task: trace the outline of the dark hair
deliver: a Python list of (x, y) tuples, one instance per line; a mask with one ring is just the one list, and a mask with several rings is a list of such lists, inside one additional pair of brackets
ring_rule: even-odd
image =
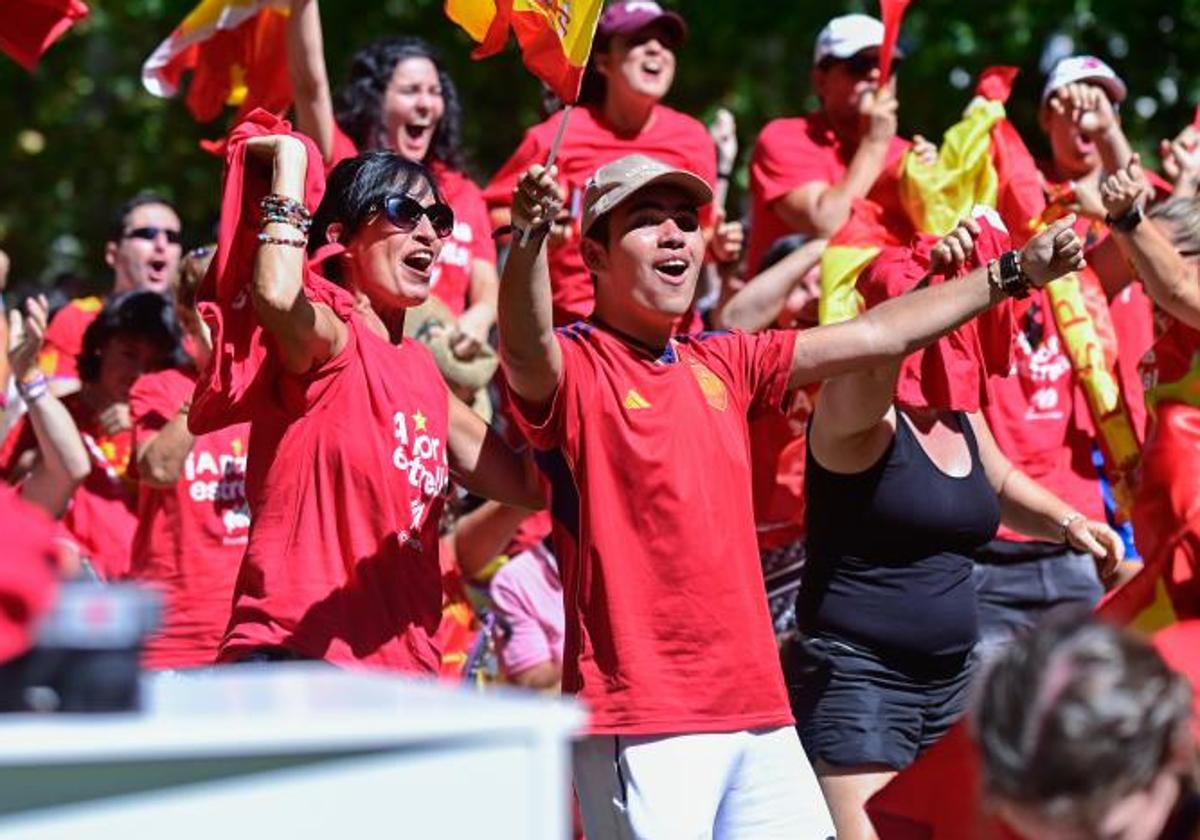
[(83, 382), (95, 382), (99, 377), (102, 355), (111, 340), (122, 336), (150, 341), (158, 350), (159, 358), (152, 368), (156, 370), (171, 367), (186, 367), (188, 358), (181, 345), (181, 329), (175, 317), (172, 303), (160, 293), (145, 290), (129, 291), (109, 299), (84, 333), (83, 348), (77, 359), (80, 377)]
[(462, 107), (454, 84), (433, 47), (421, 38), (407, 36), (377, 41), (356, 53), (352, 60), (347, 84), (337, 92), (334, 104), (336, 122), (361, 150), (391, 149), (393, 140), (386, 135), (383, 119), (383, 98), (397, 66), (406, 59), (427, 58), (436, 67), (444, 103), (443, 115), (435, 130), (429, 153), (430, 157), (456, 170), (463, 170), (466, 163), (462, 140)]
[(774, 240), (764, 253), (754, 271), (758, 273), (765, 271), (781, 261), (806, 244), (809, 239), (807, 235), (800, 233), (793, 233), (781, 236)]
[(1184, 677), (1172, 671), (1147, 641), (1088, 616), (1058, 616), (1014, 643), (992, 667), (983, 680), (974, 721), (975, 736), (980, 748), (987, 792), (1004, 799), (1036, 808), (1048, 817), (1083, 826), (1091, 824), (1119, 797), (1148, 785), (1169, 762), (1176, 739), (1186, 732), (1192, 711), (1192, 688)]
[[(388, 196), (396, 193), (417, 194), (426, 185), (437, 201), (444, 201), (434, 177), (427, 168), (392, 151), (370, 151), (340, 162), (329, 175), (324, 195), (313, 216), (308, 245), (310, 255), (328, 243), (328, 227), (334, 223), (340, 223), (345, 231), (340, 241), (345, 242), (352, 238), (379, 208)], [(327, 265), (331, 279), (337, 281), (336, 260), (330, 260)]]
[(161, 194), (151, 191), (142, 191), (120, 205), (114, 213), (110, 221), (108, 242), (119, 242), (125, 233), (127, 219), (137, 207), (149, 205), (164, 205), (179, 215), (178, 210), (172, 201)]

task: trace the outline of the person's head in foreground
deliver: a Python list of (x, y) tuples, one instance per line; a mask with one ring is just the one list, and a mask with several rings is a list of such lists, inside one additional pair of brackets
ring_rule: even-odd
[(401, 37), (378, 41), (358, 52), (353, 58), (348, 83), (339, 91), (335, 102), (336, 120), (361, 150), (391, 149), (411, 161), (428, 164), (436, 160), (458, 170), (464, 165), (462, 146), (462, 109), (453, 81), (444, 68), (436, 51), (425, 40), (415, 37)]
[(182, 365), (185, 360), (180, 345), (180, 330), (174, 316), (172, 303), (163, 295), (149, 291), (134, 291), (110, 299), (85, 332), (82, 350), (78, 358), (80, 377), (86, 389), (97, 393), (102, 402), (125, 401), (134, 382), (144, 373)]
[(1040, 126), (1048, 138), (1055, 167), (1061, 176), (1069, 178), (1083, 178), (1102, 164), (1094, 137), (1101, 120), (1116, 120), (1116, 109), (1128, 94), (1125, 84), (1105, 62), (1093, 56), (1072, 56), (1059, 61), (1050, 73), (1042, 91), (1038, 117)]
[(706, 247), (700, 224), (700, 208), (712, 200), (711, 188), (697, 175), (671, 167), (652, 157), (633, 153), (599, 168), (587, 185), (581, 229), (583, 257), (596, 282), (596, 314), (602, 319), (637, 336), (670, 328), (671, 324), (691, 306)]
[[(832, 124), (839, 135), (849, 139), (857, 139), (861, 133), (863, 98), (879, 89), (881, 77), (879, 62), (884, 30), (881, 21), (863, 14), (849, 14), (831, 19), (817, 36), (813, 57), (812, 88), (821, 103), (822, 111)], [(893, 59), (893, 71), (898, 68), (899, 56)], [(895, 72), (889, 84), (894, 87)]]
[[(1186, 678), (1171, 670), (1150, 644), (1139, 636), (1088, 617), (1059, 618), (1018, 639), (996, 662), (982, 682), (973, 726), (982, 760), (985, 792), (999, 814), (1028, 840), (1151, 840), (1170, 836), (1195, 790), (1196, 755), (1192, 730), (1192, 688)], [(1179, 836), (1194, 837), (1195, 828)]]
[(627, 107), (638, 108), (661, 101), (670, 90), (676, 71), (675, 51), (687, 36), (687, 27), (680, 15), (665, 10), (654, 0), (622, 0), (607, 6), (598, 22), (591, 58), (579, 101), (622, 110)]
[(330, 278), (354, 292), (363, 294), (378, 313), (419, 306), (429, 295), (432, 270), (445, 239), (451, 234), (454, 222), (453, 211), (445, 204), (429, 172), (421, 165), (393, 152), (368, 152), (340, 163), (329, 176), (326, 192), (313, 217), (308, 247), (310, 254), (333, 242), (345, 249), (325, 265), (332, 270)]
[(114, 273), (113, 292), (119, 294), (136, 290), (148, 290), (160, 293), (166, 293), (175, 279), (182, 253), (180, 218), (169, 200), (156, 193), (144, 192), (135, 196), (120, 206), (114, 214), (105, 251), (105, 260)]

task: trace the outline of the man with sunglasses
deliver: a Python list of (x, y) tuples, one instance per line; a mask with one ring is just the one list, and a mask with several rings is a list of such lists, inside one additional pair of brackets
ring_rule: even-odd
[(763, 587), (753, 512), (748, 422), (779, 411), (798, 387), (842, 373), (895, 363), (1001, 300), (1060, 275), (1077, 263), (1080, 243), (1064, 221), (1005, 258), (1015, 285), (1001, 282), (999, 260), (966, 276), (903, 295), (843, 324), (804, 330), (675, 335), (675, 322), (691, 304), (705, 249), (699, 211), (713, 196), (704, 179), (643, 155), (628, 155), (598, 169), (588, 184), (581, 213), (582, 253), (595, 280), (596, 304), (593, 317), (554, 331), (545, 239), (561, 202), (554, 169), (529, 168), (512, 199), (514, 224), (530, 233), (515, 239), (503, 273), (499, 302), (500, 353), (516, 422), (535, 448), (539, 464), (551, 483), (556, 555), (560, 559), (566, 626), (562, 689), (589, 705), (592, 726), (574, 755), (575, 778), (587, 837), (821, 838), (833, 835), (829, 814), (795, 730)]
[[(169, 200), (156, 193), (144, 192), (136, 195), (117, 209), (105, 248), (105, 260), (113, 273), (112, 296), (139, 289), (167, 294), (176, 278), (182, 254), (180, 217)], [(79, 377), (76, 358), (82, 349), (84, 332), (103, 307), (106, 298), (91, 296), (72, 300), (55, 315), (48, 328), (38, 365), (51, 382), (51, 387), (60, 395), (79, 389)], [(123, 410), (111, 419), (114, 423), (125, 423)]]
[[(758, 138), (750, 165), (752, 204), (747, 254), (749, 271), (756, 272), (764, 254), (778, 238), (797, 232), (827, 239), (848, 219), (854, 199), (869, 198), (888, 211), (900, 212), (897, 175), (901, 157), (911, 144), (897, 136), (897, 104), (894, 81), (882, 86), (878, 61), (884, 26), (877, 20), (864, 14), (851, 14), (831, 19), (817, 36), (811, 82), (822, 108), (805, 116), (776, 119), (766, 124)], [(934, 147), (919, 140), (920, 153), (928, 155)]]

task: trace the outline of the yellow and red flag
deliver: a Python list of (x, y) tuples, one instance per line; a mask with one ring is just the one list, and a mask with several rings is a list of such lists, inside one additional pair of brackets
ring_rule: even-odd
[(226, 105), (240, 106), (239, 115), (260, 107), (274, 113), (282, 113), (291, 103), (292, 93), (287, 71), (286, 50), (287, 0), (202, 0), (145, 62), (142, 73), (143, 85), (153, 94), (166, 98), (176, 94), (184, 74), (190, 72), (191, 76), (185, 103), (197, 121), (206, 122), (216, 118)]
[(44, 52), (75, 23), (89, 14), (89, 8), (79, 0), (0, 0), (0, 49), (29, 71), (33, 71)]
[(515, 33), (525, 66), (536, 76), (548, 85), (565, 104), (574, 104), (577, 99), (604, 0), (445, 0), (445, 14), (479, 44), (472, 56), (478, 59), (495, 54), (505, 46), (510, 28)]

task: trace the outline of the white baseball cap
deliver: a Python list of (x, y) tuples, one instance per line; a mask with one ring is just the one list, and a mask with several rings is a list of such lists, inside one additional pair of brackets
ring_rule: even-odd
[(884, 26), (879, 20), (868, 15), (855, 13), (837, 17), (830, 20), (817, 36), (814, 53), (814, 65), (819, 64), (826, 58), (847, 59), (865, 49), (882, 47), (884, 35)]
[(1118, 104), (1126, 98), (1127, 89), (1125, 84), (1110, 66), (1100, 59), (1093, 56), (1070, 56), (1060, 60), (1051, 71), (1042, 92), (1041, 101), (1043, 105), (1055, 91), (1069, 84), (1082, 81), (1093, 82), (1104, 89), (1113, 103)]

